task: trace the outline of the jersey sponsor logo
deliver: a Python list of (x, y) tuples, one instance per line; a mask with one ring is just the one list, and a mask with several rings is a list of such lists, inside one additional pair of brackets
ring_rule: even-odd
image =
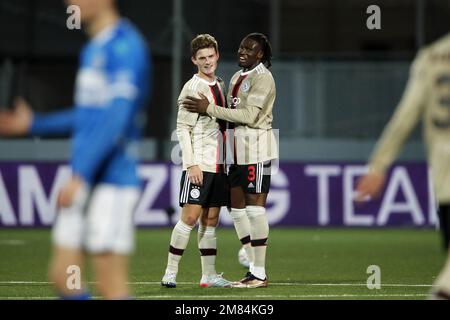
[(248, 82), (247, 80), (243, 82), (241, 86), (241, 91), (244, 92), (248, 92), (250, 88), (250, 85), (249, 80)]
[(76, 88), (75, 101), (78, 106), (102, 107), (106, 106), (109, 99), (108, 78), (105, 72), (97, 70), (93, 68), (84, 68), (79, 71), (77, 76), (76, 83)]
[(231, 102), (233, 108), (237, 107), (240, 104), (241, 100), (240, 98), (236, 97), (232, 97)]
[(190, 192), (190, 196), (194, 199), (198, 199), (200, 195), (200, 191), (197, 189), (192, 189)]

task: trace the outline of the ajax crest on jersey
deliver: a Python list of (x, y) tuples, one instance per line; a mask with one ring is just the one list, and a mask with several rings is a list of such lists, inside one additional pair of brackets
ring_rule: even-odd
[(250, 87), (250, 85), (249, 80), (248, 82), (247, 80), (243, 82), (241, 86), (241, 90), (242, 92), (246, 92), (249, 91)]

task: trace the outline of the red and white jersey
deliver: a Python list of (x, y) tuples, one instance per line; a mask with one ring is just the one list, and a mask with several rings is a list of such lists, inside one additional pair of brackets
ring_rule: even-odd
[(202, 171), (215, 173), (224, 171), (223, 165), (224, 157), (224, 136), (226, 128), (226, 122), (209, 115), (201, 115), (187, 111), (183, 106), (183, 101), (189, 96), (200, 98), (199, 93), (201, 93), (207, 97), (210, 102), (215, 104), (217, 108), (222, 108), (226, 107), (226, 99), (224, 94), (225, 88), (223, 81), (219, 78), (212, 82), (208, 82), (195, 74), (184, 86), (178, 98), (177, 133), (182, 153), (183, 170), (195, 165), (198, 165)]
[(278, 158), (278, 145), (272, 128), (273, 116), (273, 108), (276, 95), (276, 91), (275, 82), (271, 72), (261, 63), (251, 70), (246, 72), (241, 70), (235, 73), (230, 82), (228, 96), (229, 108), (217, 108), (211, 103), (207, 110), (208, 114), (224, 120), (229, 121), (229, 128), (234, 129), (233, 132), (228, 131), (228, 137), (231, 142), (231, 135), (234, 135), (234, 146), (231, 151), (234, 151), (234, 163), (242, 165), (263, 162)]

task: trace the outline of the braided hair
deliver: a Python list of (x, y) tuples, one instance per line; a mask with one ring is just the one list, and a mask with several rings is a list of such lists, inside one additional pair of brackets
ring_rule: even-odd
[(272, 64), (271, 62), (272, 56), (272, 48), (267, 36), (261, 33), (251, 33), (245, 37), (255, 41), (259, 44), (259, 45), (263, 53), (263, 58), (262, 56), (261, 62), (268, 68), (270, 68)]

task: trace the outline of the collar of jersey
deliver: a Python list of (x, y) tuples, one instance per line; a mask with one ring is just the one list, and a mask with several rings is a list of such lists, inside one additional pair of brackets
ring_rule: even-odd
[(196, 74), (194, 74), (194, 77), (199, 80), (203, 82), (209, 86), (214, 86), (216, 84), (217, 80), (212, 81), (214, 82), (209, 82), (204, 79), (200, 77)]
[(248, 71), (245, 72), (241, 71), (241, 76), (245, 76), (251, 73), (256, 70), (259, 66), (263, 65), (263, 64), (261, 61), (260, 64), (259, 64), (252, 69)]
[(101, 45), (105, 43), (110, 40), (113, 36), (115, 31), (119, 25), (121, 23), (122, 19), (118, 19), (115, 23), (107, 27), (101, 31), (96, 35), (93, 37), (92, 42), (96, 44)]

